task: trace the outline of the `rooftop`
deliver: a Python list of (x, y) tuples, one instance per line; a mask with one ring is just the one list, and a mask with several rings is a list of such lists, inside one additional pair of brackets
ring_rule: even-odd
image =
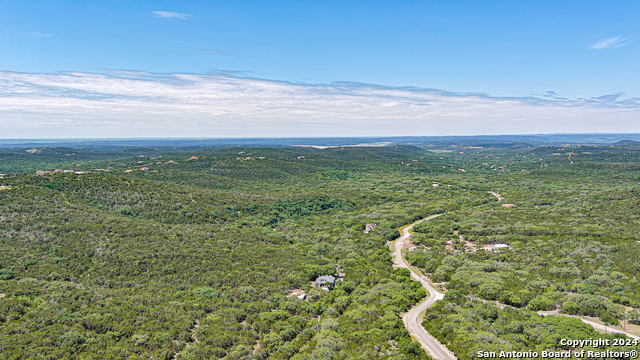
[(331, 275), (326, 275), (328, 276), (321, 276), (317, 278), (316, 277), (316, 282), (329, 282), (334, 283), (336, 279), (335, 277)]

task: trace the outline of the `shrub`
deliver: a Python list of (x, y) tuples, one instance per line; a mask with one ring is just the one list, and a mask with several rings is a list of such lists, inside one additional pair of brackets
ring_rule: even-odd
[(85, 336), (76, 331), (72, 330), (64, 333), (58, 340), (58, 345), (63, 346), (71, 346), (80, 345), (84, 344), (86, 340)]
[(400, 231), (396, 229), (389, 229), (384, 231), (384, 235), (385, 237), (388, 241), (392, 241), (400, 237), (401, 235)]
[(15, 274), (13, 270), (7, 269), (4, 269), (0, 270), (0, 279), (3, 280), (9, 280), (14, 278), (15, 276)]
[(220, 297), (220, 294), (214, 289), (210, 287), (198, 287), (193, 290), (193, 295), (196, 297), (203, 297), (216, 298)]

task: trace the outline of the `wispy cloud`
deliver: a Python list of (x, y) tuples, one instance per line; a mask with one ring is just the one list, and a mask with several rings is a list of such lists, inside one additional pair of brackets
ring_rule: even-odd
[(543, 97), (551, 99), (560, 100), (567, 100), (569, 99), (559, 96), (559, 94), (554, 91), (546, 91), (544, 95), (543, 93)]
[(591, 46), (591, 49), (600, 50), (611, 48), (619, 48), (628, 45), (629, 43), (625, 37), (619, 36), (614, 37), (610, 37), (599, 41), (595, 43)]
[(13, 32), (13, 34), (17, 34), (27, 36), (35, 36), (39, 37), (48, 38), (52, 37), (52, 34), (50, 33), (35, 32), (29, 31), (15, 31), (17, 32)]
[(546, 133), (555, 132), (640, 132), (640, 97), (620, 100), (621, 94), (604, 95), (585, 99), (564, 99), (551, 92), (539, 97), (494, 97), (482, 94), (453, 93), (441, 90), (407, 87), (394, 87), (348, 82), (325, 84), (304, 84), (253, 78), (225, 72), (206, 74), (164, 74), (128, 71), (115, 71), (108, 73), (63, 73), (51, 74), (0, 72), (0, 137), (45, 137), (58, 133), (62, 136), (109, 137), (136, 136), (209, 136), (213, 137), (320, 136), (443, 135)]
[(152, 14), (157, 17), (162, 19), (171, 20), (187, 20), (194, 17), (193, 15), (181, 13), (164, 11), (151, 11)]
[(202, 49), (197, 51), (216, 56), (227, 56), (230, 54), (227, 52), (222, 50), (208, 49)]

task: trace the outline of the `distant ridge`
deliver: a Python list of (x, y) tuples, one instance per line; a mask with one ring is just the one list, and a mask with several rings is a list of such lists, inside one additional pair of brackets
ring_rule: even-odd
[[(114, 138), (102, 138), (42, 139), (0, 139), (0, 148), (68, 147), (73, 148), (84, 148), (94, 151), (119, 151), (125, 148), (129, 149), (142, 148), (169, 148), (179, 151), (202, 149), (237, 147), (277, 147), (300, 146), (307, 147), (380, 146), (413, 145), (430, 149), (475, 148), (510, 149), (515, 150), (541, 146), (559, 146), (591, 145), (606, 146), (611, 144), (615, 146), (640, 146), (640, 134), (626, 133), (624, 134), (537, 134), (503, 135), (447, 136), (429, 136), (321, 137), (259, 138)], [(635, 145), (617, 145), (625, 141), (639, 142)]]
[(636, 146), (640, 146), (640, 141), (628, 140), (621, 140), (610, 144), (610, 146), (619, 147), (625, 147)]

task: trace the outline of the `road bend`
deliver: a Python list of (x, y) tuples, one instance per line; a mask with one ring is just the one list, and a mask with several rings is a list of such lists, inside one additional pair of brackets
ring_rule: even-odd
[[(420, 342), (422, 346), (434, 359), (445, 360), (456, 360), (455, 355), (445, 346), (429, 334), (419, 322), (420, 315), (437, 301), (443, 299), (444, 295), (431, 286), (428, 282), (410, 268), (405, 261), (402, 255), (402, 249), (406, 241), (411, 235), (409, 231), (416, 225), (422, 222), (428, 221), (443, 214), (437, 214), (418, 221), (404, 228), (402, 236), (395, 241), (394, 246), (394, 262), (397, 267), (405, 268), (409, 270), (412, 278), (421, 283), (424, 289), (428, 291), (429, 297), (425, 300), (413, 308), (403, 317), (403, 321), (410, 334)], [(581, 319), (584, 323), (587, 323), (597, 329), (624, 334), (634, 339), (640, 339), (639, 337), (624, 331), (601, 325), (587, 320)], [(539, 314), (544, 316), (549, 315), (565, 315), (554, 312), (544, 312), (540, 311)], [(490, 192), (500, 200), (504, 199), (499, 193)]]
[(432, 358), (440, 360), (455, 360), (456, 356), (436, 339), (429, 334), (419, 322), (420, 315), (429, 307), (439, 300), (444, 298), (444, 294), (439, 292), (407, 265), (402, 256), (402, 249), (405, 242), (411, 235), (409, 231), (416, 225), (424, 221), (430, 220), (441, 215), (441, 214), (428, 217), (403, 228), (402, 236), (395, 241), (395, 257), (394, 261), (397, 267), (401, 267), (409, 270), (412, 278), (421, 283), (423, 287), (429, 294), (428, 298), (413, 308), (403, 317), (403, 321), (409, 332), (417, 339)]

